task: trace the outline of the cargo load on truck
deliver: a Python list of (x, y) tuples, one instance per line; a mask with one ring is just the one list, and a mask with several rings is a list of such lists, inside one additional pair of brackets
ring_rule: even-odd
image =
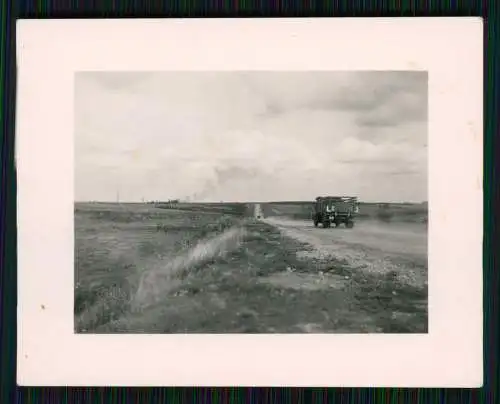
[(347, 196), (325, 196), (321, 197), (317, 197), (313, 205), (313, 223), (316, 228), (320, 223), (325, 228), (329, 227), (333, 224), (337, 227), (343, 224), (348, 228), (353, 228), (356, 215), (359, 213), (359, 205), (357, 197)]

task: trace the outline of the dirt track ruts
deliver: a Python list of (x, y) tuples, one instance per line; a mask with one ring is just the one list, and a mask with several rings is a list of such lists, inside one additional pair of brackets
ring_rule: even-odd
[(417, 287), (424, 287), (427, 283), (427, 232), (425, 226), (417, 223), (379, 223), (375, 221), (367, 221), (359, 220), (353, 229), (339, 228), (315, 228), (311, 221), (295, 220), (279, 217), (266, 217), (264, 221), (278, 228), (284, 235), (302, 242), (312, 247), (312, 251), (299, 253), (305, 256), (322, 259), (334, 258), (342, 261), (354, 269), (358, 269), (382, 274), (392, 271), (396, 273), (399, 280)]

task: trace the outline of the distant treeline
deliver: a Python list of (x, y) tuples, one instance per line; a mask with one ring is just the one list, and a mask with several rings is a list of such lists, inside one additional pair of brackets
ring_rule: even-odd
[[(282, 205), (300, 206), (313, 204), (315, 201), (283, 201), (261, 202), (192, 202), (182, 201), (178, 199), (165, 200), (167, 201), (159, 200), (153, 200), (142, 202), (121, 202), (101, 201), (93, 200), (85, 202), (75, 202), (78, 203), (88, 203), (92, 204), (109, 203), (134, 204), (139, 204), (143, 203), (155, 205), (175, 205), (179, 204), (186, 205), (200, 205), (211, 206), (243, 204)], [(375, 206), (383, 208), (389, 207), (408, 206), (413, 206), (417, 205), (424, 206), (428, 206), (426, 201), (418, 203), (419, 202), (367, 202), (359, 201), (360, 206)]]
[(145, 202), (148, 204), (176, 204), (180, 203), (180, 200), (178, 199), (173, 199), (171, 200), (164, 201), (158, 200), (154, 200)]
[[(400, 206), (421, 205), (427, 205), (427, 201), (417, 202), (367, 202), (359, 201), (359, 205), (374, 206)], [(263, 202), (256, 202), (262, 204), (283, 205), (298, 205), (311, 204), (315, 202), (311, 200), (312, 201), (285, 201)]]

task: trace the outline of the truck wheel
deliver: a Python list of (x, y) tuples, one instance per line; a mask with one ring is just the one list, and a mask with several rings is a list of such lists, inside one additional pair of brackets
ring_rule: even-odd
[(318, 227), (318, 221), (316, 220), (314, 220), (314, 227)]
[(352, 228), (354, 227), (354, 223), (353, 221), (350, 221), (346, 222), (346, 227), (348, 228)]
[(324, 228), (328, 228), (330, 227), (330, 223), (329, 221), (325, 221), (324, 223), (323, 221), (323, 226)]

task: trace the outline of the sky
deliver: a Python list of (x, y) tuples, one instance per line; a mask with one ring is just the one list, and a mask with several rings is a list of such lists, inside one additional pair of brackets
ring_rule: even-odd
[(75, 200), (80, 201), (129, 201), (178, 199), (194, 201), (245, 201), (312, 200), (319, 195), (342, 195), (357, 196), (364, 201), (422, 202), (427, 198), (427, 72), (362, 71), (358, 72), (274, 72), (78, 72), (75, 78)]

